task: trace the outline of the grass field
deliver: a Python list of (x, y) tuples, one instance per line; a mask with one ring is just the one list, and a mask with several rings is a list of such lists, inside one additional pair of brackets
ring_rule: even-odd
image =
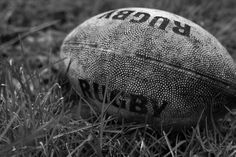
[(121, 125), (111, 117), (94, 118), (87, 120), (79, 118), (73, 120), (74, 106), (81, 103), (76, 95), (73, 91), (65, 78), (59, 74), (60, 69), (56, 63), (62, 41), (69, 31), (86, 19), (101, 12), (112, 9), (124, 7), (144, 7), (160, 9), (172, 12), (187, 18), (199, 24), (215, 36), (224, 45), (236, 61), (236, 0), (190, 0), (121, 0), (117, 1), (107, 0), (44, 0), (39, 1), (33, 0), (0, 0), (0, 16), (1, 20), (0, 27), (0, 156), (12, 156), (16, 157), (21, 156), (48, 156), (52, 157), (63, 156), (97, 156), (101, 157), (116, 156), (127, 156), (134, 157), (139, 156), (146, 157), (150, 156), (171, 157), (193, 156), (198, 157), (212, 156), (227, 157), (236, 157), (236, 120), (235, 113), (229, 113), (225, 122), (215, 129), (201, 128), (198, 126), (179, 133), (164, 131), (155, 131), (146, 125), (130, 124)]

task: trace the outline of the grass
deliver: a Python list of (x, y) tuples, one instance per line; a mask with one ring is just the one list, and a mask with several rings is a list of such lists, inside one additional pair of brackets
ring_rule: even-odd
[[(71, 88), (66, 79), (58, 73), (59, 68), (56, 62), (62, 40), (69, 31), (84, 20), (100, 12), (115, 8), (135, 6), (155, 8), (170, 11), (190, 19), (201, 25), (219, 39), (228, 50), (232, 56), (236, 59), (236, 14), (235, 10), (236, 2), (233, 0), (192, 1), (184, 0), (158, 0), (136, 1), (132, 0), (116, 1), (106, 0), (102, 1), (82, 0), (78, 1), (56, 0), (41, 1), (27, 0), (1, 0), (0, 5), (1, 12), (0, 16), (3, 21), (0, 25), (0, 45), (1, 49), (0, 54), (0, 156), (72, 156), (97, 156), (101, 157), (110, 156), (172, 156), (170, 157), (193, 156), (197, 157), (204, 156), (223, 156), (232, 157), (236, 156), (236, 136), (235, 132), (236, 124), (234, 113), (230, 113), (225, 122), (221, 124), (218, 129), (210, 129), (207, 125), (203, 128), (199, 126), (177, 133), (172, 131), (155, 131), (147, 125), (139, 124), (125, 124), (121, 125), (114, 117), (107, 116), (105, 113), (101, 116), (92, 115), (83, 112), (74, 119), (74, 111), (78, 108), (74, 107), (79, 104), (83, 111), (86, 111), (86, 107)], [(82, 115), (86, 119), (80, 118)]]

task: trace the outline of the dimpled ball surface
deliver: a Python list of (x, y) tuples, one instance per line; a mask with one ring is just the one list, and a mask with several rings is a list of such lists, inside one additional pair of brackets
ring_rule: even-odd
[(143, 8), (123, 8), (106, 12), (95, 16), (89, 19), (74, 29), (65, 39), (62, 46), (60, 55), (64, 60), (64, 65), (65, 69), (69, 66), (68, 75), (74, 87), (82, 97), (94, 107), (97, 112), (101, 111), (103, 103), (109, 114), (116, 114), (130, 121), (142, 122), (146, 122), (156, 127), (163, 126), (183, 126), (196, 124), (201, 115), (208, 115), (207, 112), (211, 108), (213, 113), (216, 114), (226, 106), (232, 106), (235, 100), (236, 90), (236, 67), (232, 59), (226, 50), (218, 41), (218, 40), (198, 25), (180, 16), (167, 12), (159, 10)]

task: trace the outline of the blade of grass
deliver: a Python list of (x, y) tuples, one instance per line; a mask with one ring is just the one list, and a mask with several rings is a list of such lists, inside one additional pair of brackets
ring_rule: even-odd
[(10, 121), (7, 125), (3, 132), (1, 133), (0, 137), (0, 141), (4, 140), (3, 139), (3, 138), (7, 132), (8, 130), (11, 126), (15, 120), (18, 116), (17, 116), (21, 110), (24, 106), (22, 104), (18, 109), (16, 113), (14, 115)]
[[(173, 149), (170, 144), (170, 142), (164, 130), (163, 133), (165, 139), (167, 143), (167, 145), (170, 151), (172, 157), (174, 157)], [(166, 155), (165, 154), (165, 156), (166, 156)]]

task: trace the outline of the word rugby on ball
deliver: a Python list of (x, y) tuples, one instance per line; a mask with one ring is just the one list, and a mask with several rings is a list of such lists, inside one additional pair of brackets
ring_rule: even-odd
[(196, 24), (180, 16), (167, 12), (159, 10), (143, 8), (124, 8), (106, 12), (95, 16), (89, 19), (74, 29), (65, 39), (62, 46), (60, 55), (64, 60), (64, 65), (65, 69), (69, 67), (68, 76), (75, 90), (77, 90), (83, 98), (91, 104), (98, 113), (104, 104), (108, 114), (117, 115), (128, 120), (142, 123), (146, 122), (157, 128), (161, 126), (188, 126), (196, 124), (200, 117), (205, 118), (210, 110), (214, 115), (219, 115), (225, 111), (225, 107), (231, 107), (235, 105), (236, 89), (236, 67), (233, 60), (224, 47), (220, 44), (218, 40), (205, 30)]

